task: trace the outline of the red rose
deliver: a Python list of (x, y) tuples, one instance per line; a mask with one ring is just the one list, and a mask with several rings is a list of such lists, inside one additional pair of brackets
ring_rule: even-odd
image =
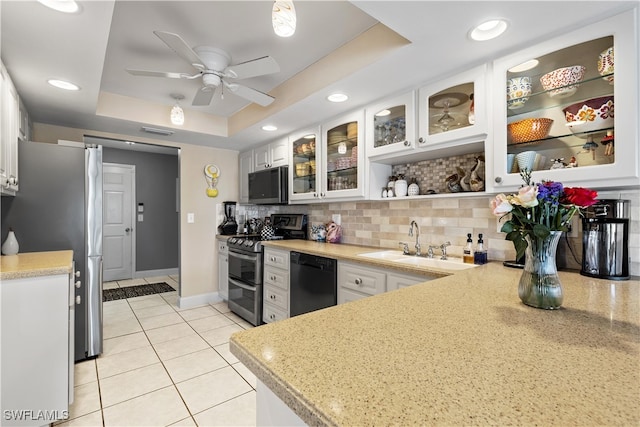
[(581, 207), (587, 207), (592, 205), (596, 203), (598, 194), (596, 191), (589, 189), (578, 187), (574, 187), (572, 188), (564, 188), (564, 194), (561, 200), (561, 203), (566, 204), (572, 204)]

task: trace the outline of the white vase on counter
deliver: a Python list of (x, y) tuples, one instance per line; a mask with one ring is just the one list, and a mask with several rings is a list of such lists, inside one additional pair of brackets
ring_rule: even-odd
[(9, 229), (8, 235), (6, 239), (2, 245), (1, 250), (3, 255), (16, 255), (19, 250), (19, 245), (14, 232), (12, 229)]
[(405, 181), (404, 177), (400, 177), (400, 178), (396, 180), (394, 185), (395, 189), (395, 193), (396, 197), (402, 197), (407, 196), (408, 189), (408, 185), (406, 179)]

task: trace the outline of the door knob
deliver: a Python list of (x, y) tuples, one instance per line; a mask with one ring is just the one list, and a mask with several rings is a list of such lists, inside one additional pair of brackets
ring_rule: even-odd
[(125, 230), (126, 233), (130, 233), (128, 232), (132, 231), (132, 228), (127, 227)]

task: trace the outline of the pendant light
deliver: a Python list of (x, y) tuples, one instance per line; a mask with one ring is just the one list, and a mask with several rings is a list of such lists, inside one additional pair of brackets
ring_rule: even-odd
[(180, 100), (185, 99), (183, 95), (176, 94), (172, 94), (171, 97), (177, 101), (171, 110), (170, 117), (172, 124), (177, 125), (184, 125), (184, 110), (180, 107), (179, 102)]
[(281, 37), (290, 37), (295, 33), (296, 27), (296, 13), (292, 0), (275, 0), (273, 4), (272, 13), (272, 22), (275, 34)]

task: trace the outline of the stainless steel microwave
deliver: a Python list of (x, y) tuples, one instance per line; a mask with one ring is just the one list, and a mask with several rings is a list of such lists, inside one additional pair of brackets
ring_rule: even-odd
[(249, 174), (248, 184), (249, 190), (249, 203), (256, 204), (288, 204), (288, 166), (283, 166), (257, 171)]

